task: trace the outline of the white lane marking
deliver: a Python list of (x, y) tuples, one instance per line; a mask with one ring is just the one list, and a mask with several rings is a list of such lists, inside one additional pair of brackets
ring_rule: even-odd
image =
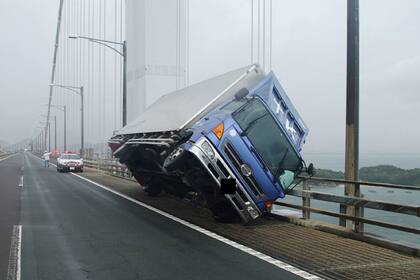
[(8, 267), (7, 280), (20, 280), (21, 278), (21, 256), (22, 230), (22, 226), (20, 225), (15, 225), (13, 228), (11, 244), (9, 258)]
[(19, 185), (17, 186), (22, 187), (23, 187), (23, 174), (20, 178)]
[(301, 277), (305, 279), (316, 280), (322, 280), (323, 278), (302, 270), (284, 262), (273, 258), (260, 252), (231, 240), (230, 240), (215, 233), (200, 227), (156, 208), (142, 202), (136, 200), (128, 196), (114, 190), (108, 187), (93, 181), (77, 174), (71, 172), (71, 174), (81, 179), (128, 200), (132, 202), (148, 209), (163, 216), (201, 233), (224, 243), (242, 251), (260, 259), (273, 265), (281, 269), (285, 270)]
[(0, 162), (5, 160), (18, 154), (16, 153), (14, 154), (13, 154), (2, 159), (0, 159)]

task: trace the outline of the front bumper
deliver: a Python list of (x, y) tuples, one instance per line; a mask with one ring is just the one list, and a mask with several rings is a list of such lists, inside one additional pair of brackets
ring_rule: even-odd
[[(243, 221), (246, 223), (256, 219), (261, 216), (261, 212), (258, 207), (252, 199), (243, 185), (236, 177), (234, 173), (210, 142), (205, 137), (201, 137), (196, 143), (192, 144), (188, 151), (195, 155), (195, 156), (203, 165), (214, 180), (220, 189), (221, 183), (221, 179), (236, 179), (236, 194), (226, 194), (225, 197), (229, 200), (236, 210)], [(204, 142), (208, 143), (214, 153), (214, 157), (210, 158), (202, 149), (201, 147)]]
[(83, 165), (76, 166), (72, 166), (60, 165), (59, 169), (61, 169), (63, 171), (82, 171), (83, 169)]

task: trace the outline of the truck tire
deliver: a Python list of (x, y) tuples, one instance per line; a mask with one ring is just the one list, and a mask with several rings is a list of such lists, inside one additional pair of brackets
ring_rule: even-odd
[(219, 222), (225, 223), (229, 223), (238, 221), (239, 216), (238, 215), (233, 207), (228, 200), (222, 200), (209, 207), (212, 213), (215, 220)]
[(163, 164), (164, 168), (168, 171), (170, 172), (179, 169), (184, 163), (184, 159), (185, 151), (180, 147), (179, 147), (173, 151), (165, 160)]
[(145, 185), (143, 189), (149, 196), (154, 197), (158, 196), (162, 191), (163, 190), (162, 183), (161, 181), (150, 179)]
[(144, 190), (149, 196), (154, 197), (158, 196), (161, 193), (162, 189), (161, 187), (153, 186), (146, 186), (145, 185)]

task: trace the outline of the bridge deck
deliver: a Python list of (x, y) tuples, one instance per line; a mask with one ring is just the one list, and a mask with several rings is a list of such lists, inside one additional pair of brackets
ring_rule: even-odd
[(200, 208), (171, 197), (163, 195), (158, 198), (149, 197), (139, 189), (138, 183), (104, 174), (93, 169), (86, 168), (83, 176), (112, 188), (117, 191), (207, 229), (225, 237), (269, 255), (273, 257), (303, 268), (310, 272), (318, 274), (328, 278), (345, 279), (420, 279), (420, 259), (415, 257), (407, 256), (385, 248), (319, 231), (314, 229), (296, 225), (274, 219), (264, 219), (258, 225), (248, 226), (237, 224), (221, 224), (214, 221), (207, 209)]

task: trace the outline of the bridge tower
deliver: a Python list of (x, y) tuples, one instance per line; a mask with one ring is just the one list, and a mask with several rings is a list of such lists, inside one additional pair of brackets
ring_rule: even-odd
[(221, 0), (200, 2), (185, 0), (126, 0), (126, 33), (128, 61), (127, 70), (127, 94), (128, 106), (127, 111), (128, 121), (132, 120), (148, 106), (164, 94), (200, 81), (218, 74), (253, 63), (258, 63), (267, 71), (271, 71), (272, 0), (246, 0), (226, 2)]

